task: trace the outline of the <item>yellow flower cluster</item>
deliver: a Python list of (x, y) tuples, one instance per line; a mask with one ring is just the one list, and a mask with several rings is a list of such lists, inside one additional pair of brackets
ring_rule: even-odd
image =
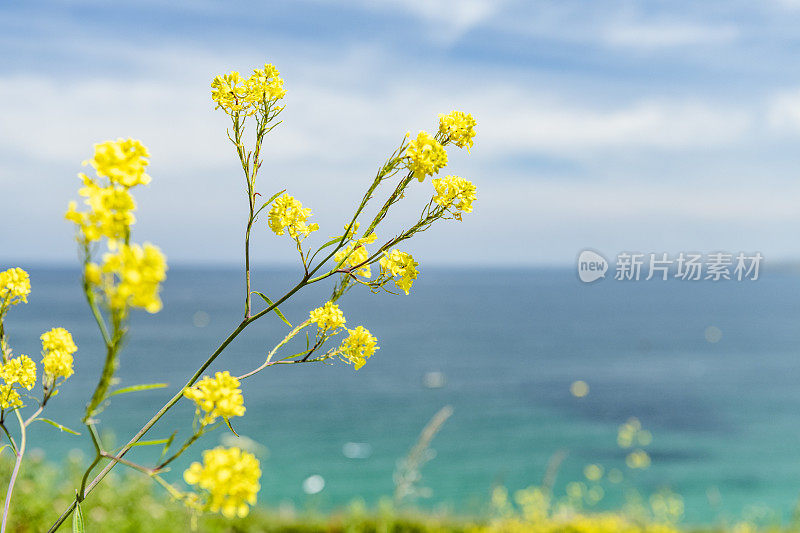
[(195, 402), (199, 410), (203, 410), (206, 414), (200, 422), (204, 425), (213, 423), (218, 416), (227, 419), (236, 416), (244, 416), (245, 409), (239, 380), (226, 372), (216, 372), (213, 378), (205, 377), (194, 386), (184, 391), (184, 396)]
[(85, 199), (83, 203), (89, 207), (87, 212), (78, 211), (76, 202), (70, 202), (65, 218), (78, 226), (86, 243), (96, 241), (105, 235), (109, 240), (109, 247), (114, 249), (117, 241), (127, 241), (131, 225), (135, 223), (133, 211), (137, 208), (129, 189), (137, 185), (146, 185), (152, 180), (146, 173), (149, 153), (139, 140), (121, 138), (114, 141), (107, 141), (95, 145), (95, 153), (93, 158), (83, 164), (91, 164), (100, 178), (108, 178), (108, 183), (103, 183), (82, 173), (78, 174), (84, 185), (78, 192)]
[(146, 185), (151, 182), (151, 177), (146, 174), (146, 168), (149, 164), (150, 155), (147, 149), (139, 140), (119, 138), (115, 141), (107, 141), (94, 145), (95, 153), (92, 159), (83, 164), (89, 163), (96, 171), (99, 176), (106, 177), (112, 182), (128, 188), (141, 184)]
[(129, 245), (121, 245), (116, 252), (104, 254), (102, 265), (88, 264), (86, 270), (86, 278), (90, 283), (101, 285), (112, 310), (124, 314), (128, 306), (142, 308), (151, 313), (156, 313), (163, 307), (159, 295), (160, 285), (166, 277), (166, 259), (158, 247), (145, 242), (143, 247), (135, 244)]
[(275, 66), (271, 64), (265, 64), (264, 69), (254, 69), (253, 73), (248, 79), (246, 85), (247, 91), (244, 100), (256, 104), (265, 101), (275, 101), (281, 99), (285, 96), (286, 91), (283, 86), (284, 82)]
[(431, 181), (433, 185), (436, 193), (433, 197), (433, 201), (437, 204), (446, 208), (469, 213), (473, 210), (472, 204), (476, 199), (476, 186), (471, 182), (461, 177), (452, 175), (449, 175), (443, 178), (436, 178)]
[(263, 69), (255, 69), (252, 75), (245, 80), (238, 72), (234, 71), (228, 74), (216, 76), (211, 84), (212, 92), (211, 91), (212, 100), (217, 104), (216, 108), (221, 108), (228, 113), (245, 111), (251, 114), (255, 112), (257, 106), (263, 102), (273, 102), (281, 99), (285, 96), (286, 91), (283, 86), (284, 82), (280, 77), (280, 73), (274, 65), (266, 64)]
[(458, 111), (453, 111), (447, 114), (439, 114), (439, 136), (443, 139), (443, 143), (451, 142), (461, 148), (471, 148), (474, 143), (473, 139), (476, 134), (474, 129), (476, 122), (471, 114)]
[(421, 183), (427, 175), (434, 175), (447, 164), (447, 154), (444, 148), (435, 138), (425, 131), (420, 131), (415, 139), (410, 142), (405, 154), (408, 159), (407, 165), (409, 169)]
[[(580, 510), (581, 504), (576, 498), (586, 498), (588, 502), (599, 501), (598, 497), (590, 498), (593, 489), (587, 489), (583, 483), (570, 483), (567, 488), (568, 496), (567, 500), (553, 501), (549, 491), (540, 487), (533, 487), (515, 492), (514, 498), (515, 506), (511, 501), (504, 486), (495, 488), (492, 494), (492, 510), (496, 518), (487, 524), (474, 529), (473, 533), (582, 533), (677, 533), (681, 531), (673, 525), (678, 511), (683, 512), (671, 499), (668, 505), (668, 516), (662, 516), (653, 504), (653, 515), (649, 520), (646, 508), (641, 509), (642, 513), (632, 513), (628, 514), (605, 512), (588, 514)], [(598, 484), (593, 487), (600, 497), (603, 491)]]
[(342, 360), (354, 365), (356, 370), (360, 369), (366, 363), (366, 359), (370, 358), (379, 348), (377, 345), (377, 338), (371, 335), (370, 331), (362, 326), (359, 326), (352, 330), (348, 329), (349, 336), (343, 340), (339, 349), (339, 355)]
[(104, 235), (111, 241), (123, 240), (128, 236), (129, 228), (136, 221), (133, 212), (136, 208), (135, 201), (127, 188), (113, 185), (104, 188), (84, 174), (79, 174), (84, 183), (84, 187), (79, 190), (79, 195), (86, 197), (85, 204), (91, 208), (88, 212), (77, 212), (77, 203), (71, 200), (65, 218), (78, 225), (82, 232), (87, 242), (99, 240)]
[(388, 253), (384, 252), (384, 255), (379, 262), (382, 274), (391, 277), (400, 276), (395, 282), (396, 286), (402, 289), (408, 295), (413, 282), (418, 277), (419, 271), (417, 268), (419, 263), (415, 261), (410, 254), (394, 249)]
[[(634, 446), (648, 446), (652, 441), (652, 434), (648, 431), (643, 429), (639, 420), (635, 418), (630, 418), (627, 422), (619, 427), (617, 439), (618, 445), (622, 448), (630, 448)], [(651, 460), (647, 452), (641, 449), (637, 449), (630, 452), (626, 458), (626, 463), (629, 468), (634, 469), (645, 469), (650, 466)]]
[(316, 322), (317, 326), (322, 330), (330, 330), (334, 331), (345, 325), (346, 320), (344, 315), (339, 306), (329, 301), (322, 307), (316, 308), (310, 312), (310, 317), (311, 321)]
[(359, 275), (367, 278), (371, 277), (371, 265), (367, 264), (363, 264), (369, 259), (369, 254), (364, 244), (372, 244), (377, 238), (376, 233), (371, 233), (368, 237), (362, 238), (350, 243), (344, 248), (337, 252), (334, 256), (334, 260), (338, 263), (347, 258), (344, 262), (342, 266), (353, 267), (361, 265), (355, 273)]
[(0, 408), (5, 409), (21, 406), (22, 402), (18, 392), (9, 384), (0, 385)]
[(17, 383), (21, 386), (28, 390), (32, 389), (36, 382), (36, 366), (33, 360), (26, 355), (20, 355), (19, 357), (8, 359), (6, 363), (0, 366), (0, 375), (7, 385), (12, 386)]
[(244, 451), (236, 447), (227, 448), (219, 447), (203, 452), (203, 463), (194, 462), (184, 473), (184, 480), (189, 484), (198, 486), (208, 492), (209, 497), (208, 506), (212, 512), (221, 512), (225, 516), (229, 518), (246, 516), (249, 512), (248, 505), (254, 505), (260, 486), (259, 481), (261, 474), (260, 463), (253, 454)]
[(27, 297), (30, 293), (31, 289), (29, 274), (24, 270), (20, 268), (10, 268), (0, 273), (0, 310), (19, 303), (27, 303)]
[(304, 238), (310, 233), (319, 229), (318, 223), (307, 225), (307, 219), (312, 216), (310, 208), (304, 208), (301, 202), (286, 193), (274, 200), (268, 214), (268, 223), (271, 230), (277, 235), (284, 235), (286, 229), (292, 239), (298, 239), (301, 234)]
[(50, 377), (53, 381), (59, 377), (68, 378), (73, 374), (73, 354), (77, 351), (77, 347), (69, 331), (63, 328), (59, 327), (50, 330), (41, 335), (43, 356), (42, 363), (45, 375)]

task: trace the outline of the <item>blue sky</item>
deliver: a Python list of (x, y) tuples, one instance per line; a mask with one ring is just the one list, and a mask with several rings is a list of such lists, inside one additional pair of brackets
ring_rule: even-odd
[[(472, 155), (451, 153), (449, 172), (471, 178), (480, 190), (475, 212), (460, 224), (451, 222), (432, 229), (410, 248), (424, 264), (570, 264), (586, 246), (605, 252), (761, 251), (767, 262), (800, 259), (800, 149), (800, 0), (671, 2), (446, 0), (242, 2), (181, 1), (87, 2), (2, 2), (0, 10), (0, 255), (3, 261), (70, 263), (75, 258), (71, 227), (61, 218), (68, 200), (77, 198), (79, 163), (91, 154), (93, 142), (122, 136), (139, 138), (151, 149), (153, 184), (137, 193), (139, 207), (134, 239), (160, 244), (172, 262), (239, 263), (245, 203), (234, 154), (225, 138), (226, 117), (211, 106), (208, 83), (215, 74), (273, 63), (280, 68), (288, 89), (284, 122), (270, 137), (260, 189), (266, 195), (285, 188), (311, 207), (322, 228), (318, 241), (337, 233), (379, 165), (406, 132), (436, 128), (436, 114), (458, 108), (473, 112), (479, 124)], [(262, 227), (255, 240), (255, 260), (262, 263), (293, 262), (293, 247)], [(387, 233), (412, 218), (431, 191), (427, 183), (418, 186), (388, 224)]]

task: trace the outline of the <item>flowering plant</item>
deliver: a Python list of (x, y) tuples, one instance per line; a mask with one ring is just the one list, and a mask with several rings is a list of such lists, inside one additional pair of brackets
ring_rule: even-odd
[[(70, 201), (65, 218), (75, 224), (82, 265), (83, 292), (106, 349), (104, 363), (81, 420), (96, 452), (76, 485), (75, 498), (49, 529), (55, 532), (71, 514), (76, 532), (85, 529), (81, 503), (119, 463), (150, 476), (172, 496), (196, 512), (219, 512), (228, 517), (245, 516), (256, 502), (261, 468), (256, 456), (237, 447), (220, 447), (202, 452), (202, 462), (194, 462), (182, 475), (189, 489), (180, 488), (161, 478), (167, 467), (203, 435), (223, 425), (235, 434), (230, 420), (247, 412), (240, 383), (272, 365), (339, 361), (359, 369), (378, 351), (377, 338), (361, 324), (350, 330), (338, 302), (353, 286), (362, 285), (375, 293), (400, 289), (407, 295), (420, 274), (419, 262), (396, 247), (443, 218), (461, 220), (462, 213), (470, 213), (477, 194), (474, 184), (456, 175), (433, 179), (433, 194), (417, 219), (395, 236), (378, 245), (377, 228), (415, 180), (422, 181), (437, 174), (447, 163), (446, 146), (472, 148), (475, 122), (471, 115), (458, 111), (439, 116), (439, 128), (434, 136), (422, 130), (413, 140), (408, 133), (374, 176), (341, 233), (315, 249), (306, 245), (306, 239), (321, 227), (309, 221), (313, 211), (283, 189), (258, 206), (257, 177), (262, 164), (261, 149), (267, 134), (278, 125), (286, 91), (278, 70), (269, 63), (246, 78), (235, 72), (213, 78), (211, 100), (231, 119), (228, 134), (238, 156), (246, 186), (248, 216), (244, 234), (244, 307), (242, 320), (175, 394), (118, 450), (107, 450), (99, 438), (100, 416), (115, 395), (145, 391), (166, 386), (160, 383), (115, 389), (117, 367), (128, 332), (130, 313), (137, 308), (153, 314), (161, 310), (160, 288), (166, 278), (167, 266), (163, 252), (151, 243), (137, 244), (131, 240), (137, 205), (131, 191), (152, 181), (147, 172), (150, 154), (139, 140), (114, 139), (94, 145), (94, 156), (83, 164), (93, 167), (95, 176), (80, 173), (82, 206)], [(14, 356), (3, 325), (6, 314), (17, 304), (26, 303), (31, 287), (27, 272), (15, 267), (0, 273), (0, 346), (2, 350), (0, 397), (0, 426), (16, 458), (6, 495), (0, 533), (4, 532), (11, 507), (14, 484), (25, 454), (27, 426), (41, 420), (73, 433), (78, 433), (39, 415), (73, 372), (73, 355), (79, 350), (67, 329), (55, 328), (42, 335), (41, 393), (36, 399), (25, 394), (37, 385), (37, 364), (27, 355)], [(287, 236), (296, 249), (302, 269), (298, 283), (276, 300), (251, 288), (250, 237), (262, 212), (266, 212), (267, 228), (277, 236)], [(226, 370), (207, 377), (204, 373), (234, 339), (256, 320), (273, 313), (285, 323), (289, 332), (271, 349), (260, 366), (237, 376)], [(182, 400), (194, 403), (196, 410), (191, 435), (179, 446), (174, 446), (174, 437), (145, 441), (141, 440), (173, 406)], [(278, 307), (306, 286), (334, 279), (331, 296), (295, 327)], [(162, 456), (155, 465), (144, 466), (124, 458), (135, 445), (162, 445)], [(303, 330), (308, 330), (306, 349), (286, 356), (280, 350)], [(384, 184), (390, 185), (384, 200), (370, 220), (365, 212)], [(28, 407), (22, 397), (31, 398), (33, 413), (24, 418), (22, 411)], [(245, 143), (245, 126), (252, 128), (252, 145)], [(252, 295), (259, 296), (265, 307), (257, 310)], [(10, 416), (17, 418), (18, 430), (7, 423)]]

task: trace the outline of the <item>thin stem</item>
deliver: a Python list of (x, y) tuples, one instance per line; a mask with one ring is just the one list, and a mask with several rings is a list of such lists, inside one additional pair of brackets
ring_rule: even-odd
[(270, 366), (272, 358), (278, 350), (280, 348), (284, 345), (312, 321), (308, 319), (293, 330), (278, 344), (270, 351), (264, 363), (255, 369), (241, 376), (237, 377), (237, 379), (242, 380), (259, 372), (268, 366)]
[(20, 445), (17, 451), (15, 463), (10, 479), (6, 495), (2, 520), (0, 527), (0, 533), (5, 533), (7, 524), (7, 520), (9, 515), (11, 499), (14, 486), (18, 475), (25, 451), (26, 443), (26, 426), (18, 410), (14, 410), (20, 426)]

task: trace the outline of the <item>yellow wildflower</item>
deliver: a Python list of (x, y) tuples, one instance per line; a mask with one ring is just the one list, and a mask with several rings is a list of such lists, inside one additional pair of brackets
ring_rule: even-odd
[(245, 101), (258, 104), (264, 101), (275, 101), (281, 99), (285, 96), (286, 91), (283, 87), (284, 82), (275, 66), (271, 64), (265, 64), (264, 69), (254, 69), (254, 71), (246, 83), (246, 93), (244, 97)]
[(134, 200), (127, 187), (111, 184), (104, 188), (84, 174), (79, 174), (85, 186), (78, 191), (80, 195), (86, 197), (85, 204), (91, 208), (88, 212), (78, 212), (76, 202), (70, 202), (65, 218), (77, 224), (82, 232), (85, 240), (91, 242), (106, 236), (110, 241), (125, 240), (129, 234), (129, 228), (136, 221), (133, 212), (136, 208)]
[(369, 259), (369, 253), (364, 245), (373, 243), (377, 238), (376, 233), (371, 233), (369, 236), (359, 239), (355, 242), (351, 242), (344, 248), (338, 251), (334, 256), (334, 261), (341, 262), (346, 256), (346, 259), (342, 266), (353, 267), (361, 265), (355, 273), (367, 278), (371, 277), (371, 265), (367, 264), (363, 264)]
[(9, 384), (0, 385), (0, 408), (5, 409), (20, 406), (22, 405), (22, 401), (17, 391)]
[(400, 276), (394, 283), (408, 295), (414, 280), (418, 277), (419, 271), (417, 268), (419, 263), (415, 261), (410, 254), (394, 249), (390, 253), (385, 252), (379, 263), (381, 268), (381, 274), (389, 277)]
[(437, 194), (433, 195), (433, 201), (437, 204), (446, 208), (450, 208), (467, 213), (471, 213), (473, 209), (472, 204), (476, 199), (476, 188), (474, 184), (467, 180), (458, 176), (450, 175), (443, 178), (436, 178), (431, 181)]
[(10, 268), (0, 273), (0, 308), (3, 308), (20, 303), (27, 303), (27, 297), (30, 293), (31, 289), (29, 274), (24, 270), (20, 268)]
[(589, 464), (584, 469), (584, 475), (588, 480), (593, 481), (597, 481), (602, 478), (604, 471), (603, 467), (599, 465), (595, 464)]
[(189, 484), (198, 486), (208, 492), (209, 498), (208, 505), (211, 511), (218, 512), (229, 518), (246, 516), (249, 511), (248, 505), (255, 505), (257, 494), (260, 489), (259, 479), (261, 475), (260, 463), (253, 454), (244, 451), (236, 447), (227, 448), (219, 447), (203, 452), (203, 463), (194, 462), (184, 473), (184, 480)]
[(147, 185), (151, 180), (150, 176), (145, 173), (146, 168), (149, 164), (150, 153), (139, 140), (119, 138), (115, 141), (106, 141), (95, 145), (95, 153), (93, 158), (84, 164), (89, 163), (96, 171), (99, 176), (108, 177), (111, 182), (120, 184), (125, 187), (132, 187), (139, 184)]
[(473, 138), (476, 134), (474, 129), (476, 122), (471, 114), (458, 111), (453, 111), (447, 114), (439, 114), (439, 134), (445, 144), (452, 141), (457, 147), (470, 149), (474, 143)]
[(234, 416), (244, 416), (245, 409), (239, 380), (226, 372), (216, 372), (213, 378), (205, 377), (194, 386), (184, 391), (184, 396), (195, 402), (200, 410), (202, 409), (206, 413), (202, 420), (204, 425), (213, 423), (218, 416), (228, 419)]
[(59, 377), (68, 378), (73, 374), (73, 354), (78, 350), (71, 335), (66, 329), (59, 327), (50, 330), (41, 335), (43, 354), (42, 363), (45, 375), (48, 376), (54, 380)]
[(346, 320), (343, 313), (339, 308), (339, 306), (329, 301), (322, 307), (316, 308), (310, 312), (310, 319), (314, 322), (316, 322), (319, 328), (323, 330), (336, 330), (345, 325)]
[(6, 384), (11, 385), (18, 383), (23, 387), (29, 390), (32, 389), (36, 381), (36, 367), (34, 361), (26, 355), (21, 355), (18, 357), (9, 359), (0, 369), (0, 377), (2, 377)]
[(444, 148), (435, 138), (425, 131), (420, 131), (417, 137), (410, 142), (405, 154), (408, 159), (408, 167), (421, 183), (427, 175), (434, 175), (447, 164), (447, 154)]
[(352, 330), (348, 329), (349, 336), (343, 340), (339, 350), (339, 354), (340, 358), (349, 363), (354, 365), (356, 370), (360, 369), (366, 362), (366, 359), (370, 358), (379, 348), (377, 345), (377, 338), (371, 335), (370, 331), (362, 326), (359, 326)]
[(626, 463), (629, 468), (634, 469), (645, 469), (650, 466), (651, 460), (649, 456), (645, 451), (641, 450), (635, 450), (629, 454), (626, 458)]
[(135, 244), (131, 245), (123, 245), (114, 253), (105, 254), (100, 269), (104, 275), (104, 288), (109, 304), (115, 311), (124, 313), (127, 306), (142, 308), (151, 313), (156, 313), (163, 307), (159, 296), (160, 284), (165, 280), (167, 267), (165, 258), (159, 248), (146, 242), (143, 247)]
[(221, 108), (228, 112), (242, 110), (244, 106), (242, 102), (247, 92), (247, 90), (244, 84), (245, 81), (238, 72), (234, 71), (225, 75), (219, 75), (215, 77), (211, 84), (212, 91), (211, 95), (213, 101), (217, 104), (216, 108)]
[(306, 236), (311, 232), (320, 229), (317, 223), (306, 225), (307, 219), (312, 216), (310, 208), (304, 208), (301, 202), (285, 193), (283, 195), (274, 200), (273, 204), (268, 213), (269, 220), (268, 223), (271, 230), (277, 235), (283, 235), (286, 229), (293, 239), (297, 239), (299, 235)]

